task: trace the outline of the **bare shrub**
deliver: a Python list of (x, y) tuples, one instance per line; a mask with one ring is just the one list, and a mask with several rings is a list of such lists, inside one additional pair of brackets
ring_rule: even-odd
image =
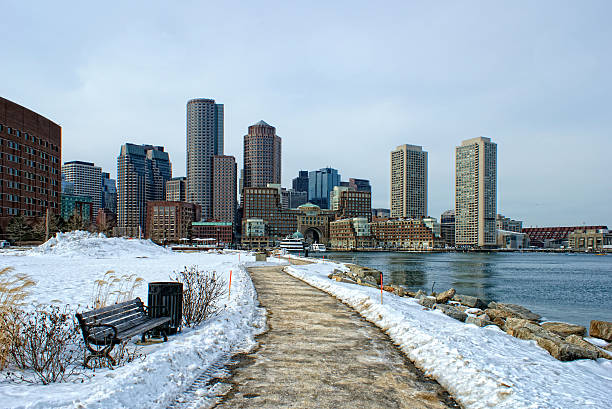
[(223, 308), (219, 303), (220, 299), (226, 294), (226, 282), (214, 271), (205, 271), (199, 270), (197, 266), (185, 267), (183, 271), (175, 272), (172, 279), (183, 284), (183, 302), (182, 313), (183, 324), (188, 327), (196, 326), (205, 320), (218, 314)]
[(80, 341), (79, 332), (68, 306), (62, 308), (55, 306), (39, 306), (34, 311), (28, 312), (14, 308), (9, 311), (11, 325), (8, 329), (8, 334), (12, 340), (10, 347), (11, 362), (19, 371), (10, 372), (9, 376), (14, 379), (26, 382), (48, 384), (53, 382), (64, 381), (72, 376), (80, 373), (78, 358), (83, 347)]
[(115, 271), (110, 270), (105, 273), (103, 279), (95, 280), (94, 285), (92, 299), (93, 308), (98, 309), (114, 303), (119, 303), (133, 299), (134, 295), (134, 291), (142, 285), (144, 281), (141, 277), (137, 277), (136, 274), (131, 274), (117, 275)]
[(112, 369), (123, 366), (126, 364), (137, 361), (144, 361), (146, 355), (142, 350), (143, 348), (131, 343), (130, 341), (124, 341), (121, 343), (116, 345), (111, 352), (110, 355), (115, 362), (113, 366), (106, 357), (93, 357), (89, 362), (89, 367), (95, 371), (95, 369), (106, 367)]

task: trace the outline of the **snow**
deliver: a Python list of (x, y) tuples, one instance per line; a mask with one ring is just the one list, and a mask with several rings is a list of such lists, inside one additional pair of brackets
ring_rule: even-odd
[[(172, 273), (186, 266), (196, 265), (203, 269), (217, 271), (228, 283), (230, 270), (232, 274), (231, 298), (224, 300), (225, 311), (194, 329), (184, 329), (182, 333), (169, 337), (169, 342), (141, 347), (147, 358), (112, 370), (86, 371), (92, 377), (83, 383), (58, 383), (45, 386), (41, 385), (18, 384), (0, 381), (0, 408), (165, 408), (201, 374), (212, 366), (226, 363), (232, 354), (249, 350), (256, 345), (253, 337), (265, 329), (265, 311), (258, 307), (255, 290), (244, 266), (255, 259), (247, 253), (173, 253), (148, 241), (107, 238), (82, 232), (67, 233), (61, 234), (35, 249), (26, 252), (6, 251), (0, 255), (0, 268), (13, 267), (17, 273), (27, 273), (38, 282), (30, 296), (31, 304), (50, 303), (70, 304), (72, 308), (86, 310), (92, 303), (94, 280), (101, 279), (108, 270), (114, 270), (118, 276), (135, 274), (145, 280), (144, 285), (136, 289), (135, 295), (146, 301), (149, 281), (168, 281)], [(212, 393), (203, 389), (200, 394)]]
[(384, 292), (382, 306), (380, 290), (348, 283), (337, 282), (327, 277), (333, 270), (346, 268), (341, 264), (321, 261), (314, 264), (285, 268), (288, 273), (336, 297), (356, 310), (365, 318), (384, 330), (415, 364), (449, 391), (461, 405), (468, 408), (612, 408), (612, 361), (603, 359), (560, 362), (553, 358), (533, 341), (519, 340), (508, 335), (495, 326), (479, 327), (457, 321), (436, 310), (425, 310), (413, 299)]

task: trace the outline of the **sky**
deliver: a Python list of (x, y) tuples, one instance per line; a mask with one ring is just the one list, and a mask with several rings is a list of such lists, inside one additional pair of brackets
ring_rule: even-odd
[(128, 2), (0, 1), (2, 51), (0, 59), (0, 95), (40, 113), (63, 127), (62, 161), (79, 160), (94, 162), (115, 177), (120, 146), (126, 142), (162, 145), (169, 152), (174, 176), (185, 176), (185, 103), (192, 98), (211, 98), (225, 105), (225, 154), (234, 155), (242, 168), (242, 142), (248, 126), (262, 120), (274, 126), (282, 140), (282, 183), (288, 188), (300, 169), (313, 170), (328, 166), (338, 169), (344, 181), (351, 177), (371, 180), (374, 207), (389, 207), (390, 151), (402, 144), (422, 145), (429, 154), (428, 213), (435, 217), (454, 206), (454, 150), (463, 140), (485, 135), (498, 144), (498, 213), (523, 221), (525, 226), (604, 224), (612, 228), (612, 119), (611, 110), (612, 3), (605, 1), (495, 1), (380, 2), (344, 1), (276, 2), (132, 1)]

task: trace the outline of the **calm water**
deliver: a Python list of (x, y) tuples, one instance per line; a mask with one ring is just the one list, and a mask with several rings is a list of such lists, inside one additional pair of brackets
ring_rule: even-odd
[(494, 300), (522, 305), (542, 315), (545, 319), (563, 321), (588, 326), (591, 319), (612, 321), (612, 255), (603, 256), (584, 254), (520, 253), (441, 253), (425, 254), (382, 252), (368, 253), (337, 252), (310, 254), (315, 257), (321, 257), (359, 264), (382, 271), (384, 283), (399, 284), (414, 291), (421, 289), (429, 293), (433, 286), (436, 293), (454, 287), (458, 293), (477, 296), (487, 301)]

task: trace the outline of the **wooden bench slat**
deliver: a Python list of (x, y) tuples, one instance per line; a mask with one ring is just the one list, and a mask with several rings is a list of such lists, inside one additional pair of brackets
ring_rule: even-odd
[(90, 324), (94, 322), (100, 322), (107, 318), (117, 315), (121, 315), (129, 311), (139, 311), (143, 309), (141, 305), (135, 304), (124, 306), (106, 311), (100, 314), (93, 315), (89, 314), (86, 316), (81, 315), (81, 317), (85, 323)]
[(121, 339), (134, 336), (141, 333), (157, 327), (165, 323), (170, 321), (172, 319), (169, 317), (163, 317), (159, 318), (152, 319), (147, 322), (143, 323), (136, 327), (128, 329), (118, 334), (118, 339), (120, 334)]
[(135, 298), (135, 299), (121, 303), (111, 305), (97, 309), (91, 310), (80, 314), (83, 319), (86, 319), (92, 316), (98, 316), (108, 311), (117, 310), (115, 309), (120, 309), (127, 306), (139, 304), (143, 302), (139, 298)]

